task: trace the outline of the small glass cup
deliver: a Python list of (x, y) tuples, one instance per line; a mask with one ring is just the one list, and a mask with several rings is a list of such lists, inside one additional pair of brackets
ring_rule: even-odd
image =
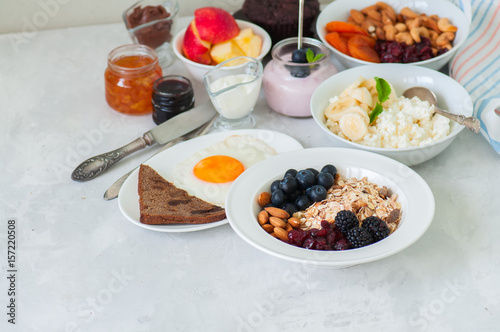
[(267, 103), (271, 109), (277, 112), (288, 116), (297, 117), (311, 117), (310, 104), (310, 99), (316, 88), (325, 80), (336, 73), (337, 70), (330, 60), (330, 50), (322, 43), (316, 39), (308, 38), (303, 38), (302, 48), (306, 49), (309, 48), (316, 54), (324, 54), (323, 58), (311, 63), (295, 63), (291, 61), (292, 52), (297, 49), (298, 39), (295, 37), (282, 40), (275, 45), (272, 50), (272, 60), (268, 62), (264, 70), (263, 88)]
[(178, 4), (176, 0), (140, 0), (123, 12), (122, 17), (131, 38), (135, 44), (141, 44), (146, 45), (152, 48), (157, 52), (160, 65), (164, 70), (172, 64), (175, 59), (172, 49), (171, 43), (175, 29), (176, 17), (179, 10)]
[(214, 125), (220, 129), (251, 128), (255, 126), (255, 120), (251, 115), (259, 96), (262, 82), (263, 66), (261, 62), (257, 59), (245, 56), (241, 56), (227, 60), (217, 65), (204, 75), (204, 81), (205, 87), (215, 108), (219, 114), (219, 116)]

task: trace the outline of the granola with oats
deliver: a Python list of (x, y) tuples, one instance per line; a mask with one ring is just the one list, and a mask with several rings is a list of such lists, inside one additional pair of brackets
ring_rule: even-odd
[(295, 212), (294, 216), (300, 220), (302, 229), (307, 230), (313, 228), (321, 228), (321, 221), (326, 220), (333, 224), (337, 213), (342, 210), (349, 210), (355, 213), (359, 220), (361, 221), (370, 216), (375, 215), (385, 221), (391, 233), (397, 228), (401, 219), (401, 204), (397, 200), (397, 194), (391, 194), (389, 189), (385, 186), (381, 187), (368, 181), (366, 176), (359, 180), (354, 177), (349, 179), (345, 179), (341, 177), (337, 177), (335, 185), (328, 190), (327, 198), (323, 201), (317, 202), (312, 205), (304, 211)]

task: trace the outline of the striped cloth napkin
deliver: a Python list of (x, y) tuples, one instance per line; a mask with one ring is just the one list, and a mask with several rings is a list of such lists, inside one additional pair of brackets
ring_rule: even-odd
[(469, 93), (473, 102), (474, 114), (481, 122), (481, 133), (490, 143), (496, 152), (500, 154), (500, 0), (453, 0), (454, 3), (461, 7), (471, 20), (470, 33), (465, 43), (452, 60), (450, 64), (450, 76), (460, 83)]

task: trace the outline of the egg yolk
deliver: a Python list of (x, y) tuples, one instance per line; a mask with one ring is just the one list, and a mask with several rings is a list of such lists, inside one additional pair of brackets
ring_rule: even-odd
[(213, 183), (223, 183), (233, 181), (244, 171), (244, 165), (236, 159), (228, 156), (220, 155), (214, 155), (200, 160), (193, 168), (194, 175), (201, 180)]

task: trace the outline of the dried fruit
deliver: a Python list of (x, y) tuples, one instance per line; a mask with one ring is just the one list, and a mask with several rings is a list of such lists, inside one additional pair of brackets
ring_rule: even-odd
[[(375, 51), (371, 45), (371, 42), (362, 36), (354, 36), (348, 40), (348, 45), (349, 53), (354, 57), (358, 59), (370, 62), (381, 63), (379, 55)], [(375, 41), (372, 42), (375, 44)]]

